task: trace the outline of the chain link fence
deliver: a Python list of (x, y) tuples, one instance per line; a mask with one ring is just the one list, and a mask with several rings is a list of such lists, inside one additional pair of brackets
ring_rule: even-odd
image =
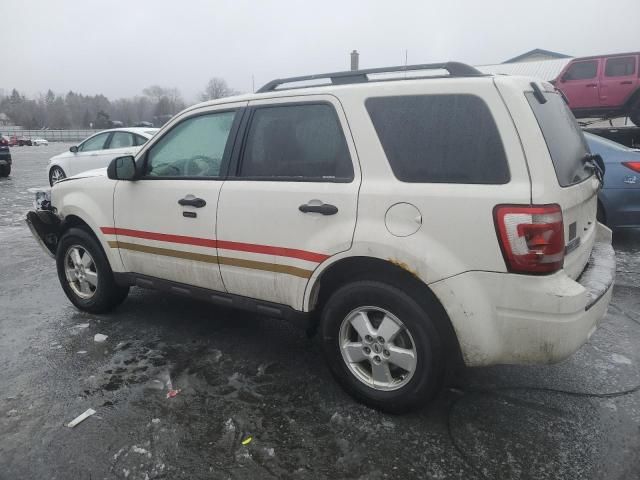
[(19, 127), (11, 126), (0, 126), (0, 134), (9, 137), (13, 135), (20, 137), (24, 137), (29, 139), (40, 138), (46, 139), (50, 142), (78, 142), (100, 131), (99, 129), (78, 129), (56, 130), (33, 130), (23, 129)]

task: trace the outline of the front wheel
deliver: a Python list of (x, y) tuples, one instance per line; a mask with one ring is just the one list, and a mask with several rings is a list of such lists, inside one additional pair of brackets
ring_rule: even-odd
[(342, 286), (330, 297), (322, 312), (321, 319), (321, 328), (324, 353), (333, 374), (346, 391), (362, 403), (387, 412), (401, 413), (426, 404), (439, 390), (443, 381), (444, 361), (442, 340), (434, 323), (422, 306), (409, 295), (398, 288), (376, 281), (359, 281)]
[(10, 174), (11, 170), (11, 166), (9, 165), (2, 165), (4, 166), (0, 166), (0, 177), (8, 177)]
[(50, 169), (49, 176), (50, 187), (51, 186), (52, 186), (59, 181), (67, 177), (64, 171), (60, 167), (56, 166), (55, 166)]
[(59, 280), (66, 295), (73, 304), (81, 310), (93, 313), (103, 313), (111, 310), (124, 301), (128, 294), (129, 287), (122, 287), (117, 285), (107, 259), (96, 239), (85, 230), (78, 228), (71, 228), (62, 236), (57, 249), (56, 261)]

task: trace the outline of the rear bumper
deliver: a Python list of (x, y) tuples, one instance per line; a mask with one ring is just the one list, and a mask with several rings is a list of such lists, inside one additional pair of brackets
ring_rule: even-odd
[(588, 340), (605, 314), (611, 298), (615, 274), (615, 256), (611, 243), (611, 231), (598, 223), (597, 237), (587, 267), (577, 280), (570, 279), (563, 270), (548, 276), (532, 276), (490, 272), (468, 272), (431, 285), (434, 292), (440, 299), (449, 315), (457, 335), (465, 363), (470, 366), (482, 366), (498, 364), (534, 364), (558, 362), (570, 356)]
[(617, 228), (640, 227), (640, 188), (605, 188), (600, 192), (599, 197), (605, 209), (606, 220), (608, 225), (612, 228)]

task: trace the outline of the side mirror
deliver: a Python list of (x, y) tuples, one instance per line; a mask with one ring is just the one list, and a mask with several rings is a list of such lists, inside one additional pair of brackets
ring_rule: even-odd
[(136, 164), (133, 156), (129, 155), (115, 158), (111, 161), (107, 169), (107, 175), (109, 179), (116, 180), (136, 180)]
[(78, 151), (78, 147), (74, 145), (69, 148), (69, 151), (73, 153), (77, 153)]

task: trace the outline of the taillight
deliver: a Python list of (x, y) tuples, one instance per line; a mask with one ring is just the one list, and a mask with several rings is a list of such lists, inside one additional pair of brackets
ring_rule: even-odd
[(640, 173), (640, 161), (630, 161), (628, 162), (622, 162), (623, 165), (632, 170), (638, 173)]
[(565, 247), (564, 242), (564, 231), (561, 207), (555, 203), (550, 205), (497, 205), (494, 209), (494, 220), (499, 242), (508, 271), (515, 273), (540, 274), (554, 273), (563, 267)]

